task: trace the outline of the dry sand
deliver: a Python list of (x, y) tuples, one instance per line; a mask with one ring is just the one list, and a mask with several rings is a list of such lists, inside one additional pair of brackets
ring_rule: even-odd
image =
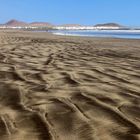
[(37, 33), (21, 31), (0, 31), (0, 140), (140, 140), (140, 40), (115, 39), (99, 38), (69, 37), (48, 35), (48, 33)]

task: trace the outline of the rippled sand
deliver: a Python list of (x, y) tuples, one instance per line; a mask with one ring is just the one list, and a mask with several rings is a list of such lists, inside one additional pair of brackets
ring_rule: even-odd
[(17, 31), (0, 31), (0, 140), (140, 140), (140, 40), (114, 39), (104, 39), (77, 37), (71, 37), (55, 36), (44, 33), (37, 33)]

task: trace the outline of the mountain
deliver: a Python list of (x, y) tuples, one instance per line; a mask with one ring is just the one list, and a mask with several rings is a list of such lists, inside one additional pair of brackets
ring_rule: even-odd
[(4, 24), (0, 24), (0, 26), (14, 27), (52, 27), (55, 25), (50, 24), (52, 23), (44, 22), (37, 22), (27, 23), (22, 21), (18, 21), (18, 20), (13, 19), (9, 21)]
[(95, 27), (123, 27), (123, 26), (116, 23), (107, 23), (103, 24), (96, 24)]
[[(13, 19), (9, 21), (4, 24), (0, 24), (0, 27), (6, 26), (9, 27), (30, 27), (28, 28), (33, 27), (41, 28), (44, 27), (51, 28), (56, 26), (48, 22), (37, 22), (27, 23), (22, 21), (18, 21), (18, 20)], [(126, 27), (116, 23), (107, 23), (103, 24), (97, 24), (93, 27), (101, 28), (113, 28), (111, 27), (116, 28), (126, 28)], [(76, 27), (78, 28), (83, 27), (82, 25), (78, 24), (64, 24), (62, 25), (58, 25), (58, 27), (65, 27), (63, 28), (68, 27)], [(94, 26), (90, 26), (92, 27)]]
[(50, 24), (52, 23), (44, 22), (33, 22), (29, 24), (29, 26), (38, 27), (53, 27), (55, 25)]
[(6, 26), (16, 27), (17, 26), (27, 26), (28, 24), (24, 22), (16, 20), (12, 19), (14, 20), (11, 20), (4, 24)]

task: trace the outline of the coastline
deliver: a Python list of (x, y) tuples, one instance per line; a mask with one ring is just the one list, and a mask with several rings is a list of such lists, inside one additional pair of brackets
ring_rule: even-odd
[(68, 36), (78, 36), (91, 37), (106, 38), (119, 38), (134, 39), (140, 39), (140, 30), (49, 30), (51, 31), (47, 31), (55, 35)]
[(98, 139), (115, 140), (139, 140), (140, 138), (140, 121), (139, 123), (140, 113), (137, 111), (140, 110), (140, 81), (140, 71), (139, 67), (140, 53), (140, 40), (138, 39), (101, 38), (95, 37), (82, 37), (53, 35), (46, 32), (37, 32), (10, 30), (0, 30), (0, 79), (0, 97), (1, 103), (0, 118), (1, 128), (0, 136), (2, 140), (24, 140), (28, 139), (33, 140), (88, 140)]

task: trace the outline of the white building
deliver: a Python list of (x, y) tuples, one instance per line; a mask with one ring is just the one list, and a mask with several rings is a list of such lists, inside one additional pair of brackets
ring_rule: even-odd
[(106, 29), (111, 30), (111, 29), (114, 30), (120, 29), (120, 27), (115, 27), (111, 26), (113, 27), (109, 26), (96, 26), (98, 27), (92, 26), (57, 26), (55, 27), (54, 28), (54, 29), (63, 30), (108, 30)]

